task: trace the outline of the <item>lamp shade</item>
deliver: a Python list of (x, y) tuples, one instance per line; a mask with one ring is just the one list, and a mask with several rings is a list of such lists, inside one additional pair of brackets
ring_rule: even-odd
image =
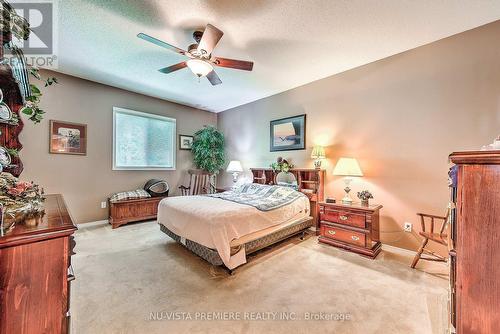
[(230, 161), (230, 162), (226, 170), (228, 172), (242, 172), (243, 170), (242, 166), (240, 162), (241, 161)]
[(347, 158), (343, 157), (341, 158), (340, 158), (335, 167), (333, 173), (333, 175), (342, 176), (363, 176), (363, 174), (357, 161), (355, 158)]
[(326, 158), (325, 151), (323, 146), (315, 146), (312, 151), (311, 156), (311, 158), (316, 159), (324, 159)]

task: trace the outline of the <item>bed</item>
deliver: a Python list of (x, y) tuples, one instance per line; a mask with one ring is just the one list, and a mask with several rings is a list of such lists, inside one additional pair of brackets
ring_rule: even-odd
[(213, 265), (226, 267), (230, 273), (237, 267), (245, 263), (249, 254), (292, 236), (302, 233), (307, 229), (314, 225), (310, 210), (310, 203), (308, 197), (301, 192), (288, 187), (257, 184), (253, 183), (242, 186), (234, 190), (216, 194), (197, 196), (183, 196), (166, 198), (159, 203), (158, 214), (158, 221), (161, 231)]

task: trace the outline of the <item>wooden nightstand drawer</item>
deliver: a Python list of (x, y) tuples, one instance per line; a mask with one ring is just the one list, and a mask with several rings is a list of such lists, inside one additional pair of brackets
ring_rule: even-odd
[(366, 228), (366, 219), (365, 215), (349, 213), (349, 212), (337, 210), (332, 210), (327, 207), (320, 207), (320, 220), (324, 221), (328, 221), (340, 224), (352, 226), (362, 228)]
[(380, 253), (381, 249), (379, 230), (379, 210), (383, 207), (380, 205), (362, 205), (357, 203), (349, 204), (319, 202), (319, 217), (320, 233), (319, 242), (330, 245), (363, 255), (373, 259)]
[(366, 239), (366, 235), (363, 233), (353, 231), (346, 229), (334, 227), (325, 224), (321, 224), (321, 235), (328, 238), (340, 241), (359, 246), (365, 246)]

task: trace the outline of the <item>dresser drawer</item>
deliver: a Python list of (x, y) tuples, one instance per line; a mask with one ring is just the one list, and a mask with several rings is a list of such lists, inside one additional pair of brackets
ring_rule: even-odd
[(341, 228), (335, 227), (330, 226), (325, 224), (321, 224), (321, 235), (327, 238), (332, 239), (359, 246), (364, 247), (366, 238), (365, 234)]
[(366, 220), (365, 215), (357, 214), (350, 213), (346, 211), (337, 210), (333, 210), (326, 207), (321, 207), (320, 212), (320, 220), (333, 222), (335, 223), (352, 226), (360, 228), (366, 228)]

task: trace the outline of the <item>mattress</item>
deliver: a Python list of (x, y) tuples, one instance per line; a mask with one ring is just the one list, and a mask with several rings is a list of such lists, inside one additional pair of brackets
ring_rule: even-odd
[(181, 237), (195, 242), (208, 248), (217, 250), (224, 264), (230, 269), (234, 268), (246, 262), (245, 250), (243, 246), (241, 251), (235, 254), (231, 254), (231, 246), (236, 246), (260, 237), (266, 233), (272, 233), (272, 228), (279, 229), (281, 224), (285, 224), (310, 215), (308, 198), (304, 196), (286, 205), (270, 211), (261, 211), (251, 206), (216, 198), (205, 196), (184, 196), (167, 198), (160, 202), (158, 210), (158, 223), (165, 226), (168, 230)]

